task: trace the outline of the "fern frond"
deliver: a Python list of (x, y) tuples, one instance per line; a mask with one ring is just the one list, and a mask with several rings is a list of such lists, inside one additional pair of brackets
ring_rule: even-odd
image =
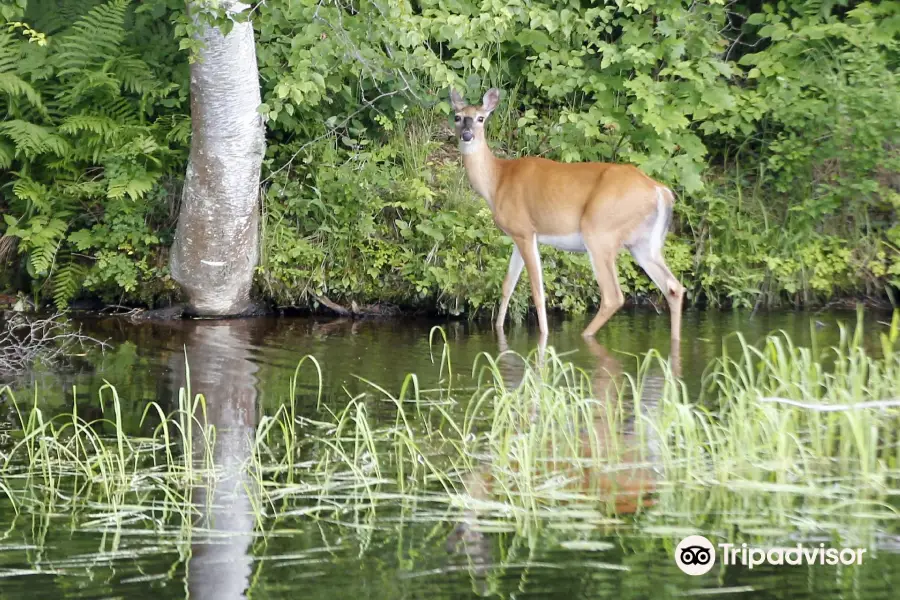
[(189, 116), (185, 115), (171, 116), (171, 125), (166, 134), (165, 138), (167, 142), (174, 142), (178, 144), (185, 145), (190, 141), (191, 131), (191, 120)]
[(99, 103), (96, 107), (96, 111), (101, 114), (105, 115), (121, 123), (135, 123), (139, 121), (138, 111), (133, 103), (127, 99), (120, 96), (107, 99)]
[(137, 200), (143, 197), (147, 193), (152, 190), (159, 177), (159, 173), (150, 173), (142, 169), (134, 169), (129, 172), (121, 172), (108, 179), (108, 187), (107, 196), (112, 199), (121, 199), (127, 196), (132, 200)]
[(54, 303), (58, 310), (64, 310), (75, 296), (81, 289), (84, 279), (87, 274), (87, 267), (76, 262), (69, 256), (60, 267), (55, 272), (52, 279), (52, 290)]
[(112, 74), (101, 71), (85, 71), (72, 86), (68, 88), (58, 97), (63, 107), (75, 107), (81, 104), (85, 99), (110, 97), (114, 98), (119, 96), (119, 82)]
[(104, 69), (110, 72), (121, 82), (123, 89), (129, 92), (142, 95), (149, 94), (160, 86), (146, 62), (136, 56), (128, 54), (112, 58), (104, 65)]
[(19, 119), (15, 119), (0, 123), (0, 133), (11, 139), (15, 146), (17, 155), (21, 154), (29, 159), (49, 152), (61, 157), (68, 152), (69, 146), (65, 139), (57, 135), (50, 129)]
[(14, 71), (18, 57), (18, 49), (15, 39), (12, 34), (5, 32), (0, 32), (0, 73), (5, 73)]
[(58, 247), (58, 240), (53, 240), (48, 238), (40, 245), (32, 244), (29, 253), (29, 263), (34, 275), (39, 276), (47, 275), (54, 261)]
[(104, 115), (96, 115), (83, 114), (67, 117), (60, 126), (59, 130), (64, 133), (72, 135), (82, 132), (88, 132), (96, 135), (105, 141), (111, 141), (122, 125), (111, 118)]
[(59, 69), (58, 76), (83, 75), (85, 71), (93, 70), (120, 53), (120, 46), (125, 35), (124, 22), (128, 0), (112, 0), (92, 9), (72, 26), (59, 41), (59, 49), (56, 59)]
[(104, 181), (99, 179), (85, 180), (79, 180), (65, 183), (61, 185), (62, 193), (73, 198), (94, 199), (104, 198), (106, 194), (106, 185)]
[(20, 41), (18, 51), (12, 71), (41, 90), (44, 100), (48, 98), (46, 87), (53, 82), (54, 66), (48, 57), (52, 49), (52, 45), (41, 46), (37, 44), (29, 43)]
[(28, 253), (29, 259), (29, 266), (32, 276), (43, 276), (49, 272), (68, 225), (62, 219), (41, 214), (32, 217), (23, 223), (22, 218), (16, 219), (6, 219), (7, 226), (6, 235), (20, 238), (19, 251)]
[(24, 96), (32, 106), (42, 110), (43, 106), (40, 95), (32, 86), (13, 73), (9, 72), (0, 72), (0, 92), (5, 93), (11, 97), (17, 97)]
[(60, 100), (65, 97), (68, 89), (68, 87), (55, 80), (42, 82), (41, 89), (44, 106), (51, 120), (61, 120), (73, 112), (66, 102)]
[(10, 168), (16, 151), (12, 145), (0, 139), (0, 170), (4, 170)]
[(28, 177), (21, 176), (13, 183), (13, 193), (18, 199), (28, 201), (37, 206), (39, 210), (43, 207), (49, 207), (49, 189), (43, 184)]
[[(52, 245), (56, 246), (63, 237), (68, 227), (67, 222), (59, 218), (41, 215), (30, 219), (29, 224), (32, 230), (32, 239), (41, 239), (46, 241), (46, 245)], [(43, 222), (43, 226), (39, 225)]]
[(29, 0), (26, 15), (29, 22), (33, 23), (34, 28), (49, 35), (55, 34), (70, 26), (81, 18), (93, 7), (100, 4), (102, 0)]
[(127, 136), (128, 128), (123, 126), (118, 122), (104, 115), (92, 114), (81, 114), (67, 117), (60, 126), (60, 131), (77, 138), (79, 142), (68, 158), (77, 161), (87, 161), (94, 164), (98, 164), (103, 154), (115, 150), (119, 140)]
[(131, 140), (121, 148), (122, 155), (128, 157), (140, 158), (146, 161), (148, 160), (159, 166), (159, 159), (155, 156), (160, 152), (161, 148), (157, 141), (148, 132), (148, 128), (131, 128), (130, 135), (127, 137)]

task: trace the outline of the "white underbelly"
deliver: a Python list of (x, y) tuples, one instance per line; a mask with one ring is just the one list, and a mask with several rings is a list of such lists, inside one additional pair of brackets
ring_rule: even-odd
[(583, 237), (581, 233), (574, 233), (563, 235), (538, 235), (537, 240), (539, 244), (547, 245), (560, 250), (572, 252), (586, 252)]

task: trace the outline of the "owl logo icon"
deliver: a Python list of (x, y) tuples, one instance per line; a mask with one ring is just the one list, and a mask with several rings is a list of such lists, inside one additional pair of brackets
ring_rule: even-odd
[(715, 564), (716, 553), (714, 545), (705, 536), (693, 535), (685, 538), (677, 545), (675, 552), (675, 561), (677, 565), (684, 573), (694, 576), (702, 575), (710, 571)]

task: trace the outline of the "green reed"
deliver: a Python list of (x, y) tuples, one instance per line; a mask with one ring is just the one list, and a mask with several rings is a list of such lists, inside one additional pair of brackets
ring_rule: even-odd
[[(431, 332), (431, 344), (441, 343), (438, 389), (422, 390), (418, 376), (409, 374), (396, 394), (370, 381), (367, 392), (340, 402), (322, 399), (322, 369), (312, 356), (301, 360), (292, 378), (288, 400), (273, 413), (260, 417), (241, 468), (251, 480), (251, 504), (260, 528), (272, 517), (288, 515), (320, 519), (351, 519), (365, 529), (380, 509), (425, 512), (437, 520), (463, 512), (501, 528), (534, 529), (547, 519), (593, 526), (622, 526), (622, 512), (634, 512), (649, 530), (669, 531), (685, 521), (723, 528), (722, 515), (752, 531), (789, 526), (790, 515), (801, 509), (817, 523), (869, 514), (873, 520), (895, 518), (889, 499), (898, 493), (900, 352), (896, 352), (900, 312), (881, 336), (881, 356), (871, 356), (862, 348), (862, 324), (844, 330), (835, 348), (798, 347), (782, 332), (756, 346), (739, 337), (737, 355), (725, 351), (705, 370), (701, 395), (692, 397), (669, 362), (653, 351), (638, 358), (635, 373), (612, 377), (603, 388), (553, 349), (530, 355), (480, 356), (473, 367), (476, 389), (469, 393), (453, 388), (449, 349), (440, 329)], [(29, 406), (20, 403), (9, 388), (0, 389), (16, 420), (0, 453), (0, 490), (16, 508), (36, 512), (100, 514), (108, 522), (144, 522), (149, 526), (186, 528), (205, 509), (192, 496), (198, 486), (214, 488), (223, 475), (215, 459), (217, 432), (206, 416), (207, 398), (191, 392), (189, 377), (172, 411), (150, 402), (142, 415), (146, 436), (129, 435), (122, 424), (122, 400), (110, 383), (98, 392), (103, 418), (84, 419), (74, 399), (71, 411), (47, 417), (35, 396)], [(307, 359), (319, 383), (314, 413), (299, 415), (294, 401)], [(521, 364), (521, 380), (513, 387), (504, 380), (502, 360)]]

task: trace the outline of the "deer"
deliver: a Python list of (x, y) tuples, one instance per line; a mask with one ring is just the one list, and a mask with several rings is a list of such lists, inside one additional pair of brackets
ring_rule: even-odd
[(564, 163), (540, 157), (496, 158), (485, 140), (485, 125), (500, 101), (500, 91), (493, 87), (485, 93), (480, 106), (469, 105), (455, 89), (451, 88), (450, 95), (459, 150), (471, 186), (488, 204), (497, 227), (513, 241), (514, 246), (502, 288), (502, 295), (494, 327), (502, 332), (510, 300), (524, 268), (528, 274), (542, 340), (547, 338), (548, 330), (539, 244), (565, 251), (587, 253), (601, 296), (599, 309), (582, 333), (585, 338), (593, 338), (599, 330), (624, 305), (624, 296), (619, 285), (616, 258), (624, 246), (665, 296), (671, 316), (671, 341), (680, 342), (682, 304), (686, 289), (665, 264), (662, 249), (671, 223), (675, 196), (669, 188), (651, 178), (634, 165), (596, 162)]

